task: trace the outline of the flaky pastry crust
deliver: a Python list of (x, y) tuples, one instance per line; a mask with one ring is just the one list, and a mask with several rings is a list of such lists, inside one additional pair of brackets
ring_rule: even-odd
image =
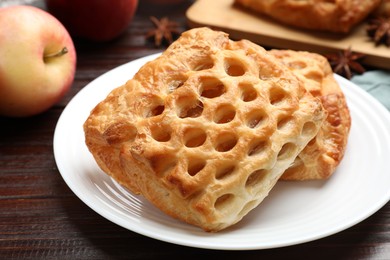
[(258, 13), (266, 15), (282, 23), (301, 28), (312, 29), (324, 31), (347, 33), (356, 25), (364, 19), (377, 7), (381, 1), (379, 0), (235, 0), (235, 4), (245, 7)]
[(373, 16), (387, 17), (390, 18), (390, 0), (382, 0), (380, 5), (378, 7), (373, 13)]
[(343, 158), (346, 149), (351, 123), (351, 119), (350, 114), (346, 100), (342, 90), (335, 79), (331, 68), (326, 58), (318, 54), (301, 51), (285, 50), (272, 50), (269, 52), (280, 60), (296, 74), (298, 78), (304, 82), (305, 88), (315, 96), (320, 98), (324, 107), (327, 112), (327, 116), (318, 134), (305, 148), (298, 156), (292, 165), (283, 175), (280, 179), (287, 180), (302, 180), (327, 179), (332, 175)]
[(229, 39), (227, 34), (206, 28), (198, 28), (187, 31), (160, 56), (142, 67), (125, 85), (115, 89), (100, 103), (93, 110), (84, 125), (86, 144), (101, 168), (133, 193), (141, 194), (166, 214), (209, 231), (219, 231), (238, 222), (267, 196), (279, 178), (307, 144), (318, 132), (325, 117), (325, 113), (320, 101), (308, 92), (294, 74), (260, 46), (245, 40), (235, 42)]

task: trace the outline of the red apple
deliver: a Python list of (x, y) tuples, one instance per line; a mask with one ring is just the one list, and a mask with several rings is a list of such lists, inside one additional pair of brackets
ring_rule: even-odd
[(31, 6), (12, 6), (0, 8), (0, 115), (20, 117), (34, 115), (43, 112), (59, 101), (72, 85), (74, 79), (76, 60), (76, 51), (70, 35), (62, 24), (54, 17), (41, 9)]
[(94, 41), (108, 41), (113, 39), (122, 34), (131, 22), (138, 5), (138, 0), (46, 0), (46, 4), (49, 11), (61, 21), (72, 35), (78, 37)]

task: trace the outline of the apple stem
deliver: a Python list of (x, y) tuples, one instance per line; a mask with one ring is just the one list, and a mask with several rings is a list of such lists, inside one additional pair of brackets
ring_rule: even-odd
[(44, 56), (44, 60), (46, 60), (50, 58), (59, 57), (67, 53), (68, 53), (68, 49), (65, 47), (63, 47), (60, 51), (53, 53), (45, 54)]

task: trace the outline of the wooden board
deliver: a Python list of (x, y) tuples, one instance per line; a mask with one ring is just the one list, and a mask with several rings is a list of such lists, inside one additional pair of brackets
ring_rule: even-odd
[(356, 27), (350, 34), (346, 35), (311, 31), (289, 27), (267, 18), (253, 13), (233, 5), (233, 0), (198, 0), (186, 11), (186, 16), (190, 27), (194, 27), (207, 26), (214, 29), (222, 30), (228, 33), (232, 39), (248, 39), (263, 46), (271, 48), (278, 48), (298, 50), (304, 50), (324, 54), (331, 53), (351, 47), (353, 51), (362, 53), (367, 55), (364, 59), (362, 63), (384, 69), (390, 69), (390, 49), (383, 44), (378, 46), (367, 36), (365, 30), (366, 24), (363, 23)]

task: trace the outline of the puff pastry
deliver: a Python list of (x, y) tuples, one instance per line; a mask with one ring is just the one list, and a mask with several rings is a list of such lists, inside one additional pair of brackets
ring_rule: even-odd
[(374, 11), (373, 15), (375, 16), (379, 16), (388, 17), (390, 18), (390, 0), (382, 0), (381, 3), (378, 8)]
[(206, 230), (215, 232), (237, 223), (249, 212), (260, 204), (277, 182), (279, 178), (313, 137), (317, 134), (325, 117), (325, 112), (319, 100), (311, 95), (291, 71), (261, 47), (249, 41), (231, 41), (226, 33), (204, 28), (188, 30), (158, 58), (146, 64), (124, 85), (114, 90), (92, 110), (84, 125), (86, 143), (101, 169), (131, 191), (142, 195), (168, 215)]
[(280, 60), (295, 73), (299, 79), (303, 81), (306, 89), (310, 91), (315, 96), (320, 98), (324, 107), (327, 112), (327, 116), (318, 134), (305, 148), (298, 156), (292, 165), (283, 175), (281, 179), (288, 180), (300, 180), (327, 179), (332, 175), (343, 158), (347, 144), (351, 123), (351, 119), (350, 114), (345, 97), (340, 87), (335, 79), (331, 68), (326, 58), (318, 54), (301, 51), (283, 50), (272, 50), (269, 52)]
[(235, 0), (235, 4), (245, 7), (258, 13), (266, 15), (280, 22), (293, 26), (302, 28), (320, 30), (325, 31), (347, 33), (356, 25), (360, 22), (379, 5), (380, 0)]

